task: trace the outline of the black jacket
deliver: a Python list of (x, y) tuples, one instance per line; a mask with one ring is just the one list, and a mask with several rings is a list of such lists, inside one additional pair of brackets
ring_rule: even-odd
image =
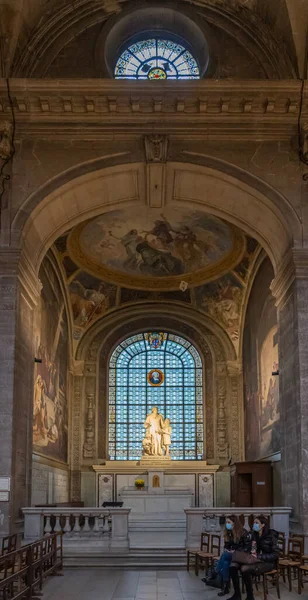
[(225, 542), (224, 546), (225, 550), (241, 550), (245, 551), (250, 541), (250, 535), (245, 529), (240, 539), (237, 541), (234, 540), (232, 530), (231, 531), (227, 531), (227, 539), (225, 539)]
[(257, 545), (257, 555), (259, 559), (263, 562), (274, 563), (278, 560), (279, 556), (278, 543), (278, 534), (275, 530), (266, 528), (261, 536), (259, 533), (252, 531), (250, 535), (251, 535), (251, 548), (254, 541), (255, 541)]

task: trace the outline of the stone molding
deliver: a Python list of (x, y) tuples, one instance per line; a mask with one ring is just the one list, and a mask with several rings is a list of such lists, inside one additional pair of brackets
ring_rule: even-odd
[(287, 254), (281, 264), (271, 285), (271, 290), (273, 295), (276, 299), (276, 306), (280, 308), (283, 306), (292, 292), (291, 286), (296, 279), (308, 279), (308, 248), (292, 248)]
[(0, 250), (0, 277), (11, 278), (18, 280), (19, 284), (27, 298), (27, 300), (33, 309), (37, 304), (40, 296), (42, 285), (25, 253), (20, 250), (12, 248), (2, 248)]
[[(297, 133), (301, 94), (300, 82), (295, 80), (283, 81), (258, 81), (202, 80), (198, 83), (187, 81), (168, 82), (168, 86), (161, 86), (159, 82), (155, 82), (155, 92), (150, 82), (138, 82), (138, 90), (135, 82), (97, 79), (79, 80), (33, 80), (11, 79), (11, 93), (15, 108), (16, 126), (16, 140), (20, 136), (35, 137), (43, 133), (63, 138), (88, 140), (117, 135), (119, 139), (130, 138), (132, 132), (136, 135), (153, 131), (164, 134), (179, 130), (182, 136), (212, 139), (220, 139), (267, 140), (288, 140)], [(4, 79), (0, 83), (0, 113), (6, 114), (9, 108)], [(302, 117), (308, 112), (308, 105), (304, 105)], [(75, 127), (79, 122), (83, 123), (83, 128)], [(115, 133), (115, 126), (122, 129)]]

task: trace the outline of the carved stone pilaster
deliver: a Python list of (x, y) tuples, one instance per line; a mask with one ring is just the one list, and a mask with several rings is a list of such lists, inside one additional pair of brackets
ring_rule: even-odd
[(231, 379), (231, 429), (232, 427), (231, 434), (232, 438), (231, 439), (232, 451), (231, 449), (232, 461), (233, 462), (239, 461), (241, 457), (241, 446), (240, 442), (241, 438), (240, 424), (239, 413), (239, 401), (238, 394), (239, 392), (238, 379), (233, 377)]
[(72, 417), (72, 461), (71, 484), (71, 495), (73, 501), (79, 501), (81, 493), (81, 481), (80, 466), (81, 462), (80, 449), (80, 433), (81, 411), (81, 397), (83, 378), (82, 376), (76, 376), (74, 379), (74, 389)]
[(8, 160), (12, 156), (13, 152), (13, 125), (8, 121), (0, 121), (0, 159), (4, 160)]
[(233, 462), (242, 460), (243, 456), (243, 423), (242, 380), (242, 364), (237, 361), (228, 361), (227, 366), (230, 379), (231, 407), (231, 450), (230, 454)]
[(271, 291), (276, 300), (276, 304), (278, 310), (282, 309), (292, 294), (293, 292), (293, 284), (295, 280), (308, 279), (308, 249), (298, 248), (293, 248), (288, 253), (280, 265), (279, 269), (271, 285)]
[(87, 410), (85, 428), (85, 438), (83, 449), (83, 454), (84, 458), (93, 458), (95, 453), (95, 402), (94, 393), (89, 393), (86, 395), (87, 405)]
[(226, 393), (226, 382), (225, 378), (219, 378), (217, 382), (217, 450), (219, 459), (227, 459), (229, 454), (228, 450), (227, 431), (227, 426), (225, 409)]

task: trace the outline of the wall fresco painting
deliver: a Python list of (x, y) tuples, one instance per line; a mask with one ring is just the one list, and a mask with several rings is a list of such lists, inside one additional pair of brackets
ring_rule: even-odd
[(116, 295), (116, 287), (112, 285), (99, 280), (85, 272), (81, 272), (76, 277), (69, 285), (69, 291), (73, 315), (74, 325), (81, 327), (86, 327), (98, 318), (102, 316), (111, 308), (115, 305)]
[(198, 308), (206, 313), (215, 320), (226, 330), (235, 346), (238, 346), (241, 309), (244, 287), (232, 272), (228, 274), (213, 282), (204, 285), (196, 289), (196, 300)]
[(163, 213), (157, 209), (147, 209), (139, 206), (138, 209), (125, 209), (110, 212), (78, 226), (73, 230), (68, 239), (68, 248), (71, 258), (81, 267), (104, 279), (130, 288), (165, 289), (177, 289), (183, 275), (188, 283), (195, 285), (196, 278), (202, 281), (211, 278), (222, 269), (227, 271), (229, 265), (233, 266), (238, 263), (244, 253), (245, 245), (244, 237), (238, 229), (215, 217), (197, 210), (186, 210), (166, 209)]
[(34, 385), (33, 420), (33, 450), (48, 457), (67, 462), (68, 428), (67, 382), (68, 364), (68, 328), (66, 312), (64, 301), (60, 286), (51, 263), (46, 258), (43, 262), (40, 272), (40, 279), (42, 283), (42, 289), (40, 301), (39, 320), (37, 327), (37, 335), (36, 357), (42, 361), (35, 364)]
[(261, 454), (265, 455), (275, 451), (276, 444), (275, 435), (275, 426), (280, 418), (279, 395), (279, 377), (271, 374), (278, 371), (278, 354), (277, 331), (277, 326), (274, 326), (268, 333), (260, 349), (260, 372), (259, 395), (261, 423)]

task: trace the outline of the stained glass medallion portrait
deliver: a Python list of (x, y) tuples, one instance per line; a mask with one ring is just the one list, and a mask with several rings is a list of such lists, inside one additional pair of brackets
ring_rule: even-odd
[(142, 455), (142, 441), (145, 434), (144, 423), (147, 416), (155, 405), (164, 418), (169, 418), (172, 429), (172, 443), (170, 449), (171, 458), (175, 460), (201, 460), (203, 456), (203, 393), (202, 361), (196, 348), (187, 340), (177, 335), (163, 332), (145, 332), (130, 337), (117, 346), (111, 357), (109, 365), (109, 454), (110, 460), (139, 460)]
[(139, 79), (148, 80), (177, 79), (200, 79), (200, 73), (198, 63), (189, 50), (182, 45), (171, 40), (151, 38), (133, 43), (126, 48), (121, 54), (117, 61), (115, 68), (114, 75), (116, 79)]

